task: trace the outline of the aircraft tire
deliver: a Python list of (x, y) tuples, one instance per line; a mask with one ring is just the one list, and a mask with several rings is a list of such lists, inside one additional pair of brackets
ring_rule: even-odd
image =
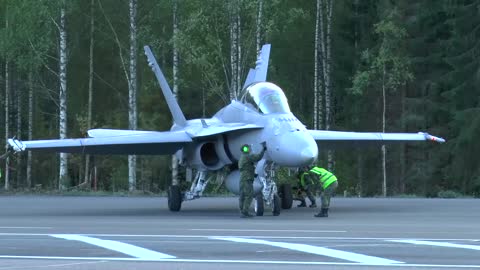
[(169, 187), (168, 194), (168, 206), (169, 210), (173, 212), (177, 212), (180, 211), (182, 202), (182, 199), (180, 187), (177, 185), (172, 185)]
[(260, 194), (255, 196), (254, 207), (254, 209), (256, 216), (263, 216), (264, 212), (264, 203), (263, 196)]
[(280, 195), (281, 201), (281, 208), (284, 209), (289, 209), (292, 207), (293, 201), (292, 188), (290, 184), (282, 184), (281, 186), (280, 184), (280, 189), (281, 197)]
[(275, 194), (273, 200), (272, 214), (275, 216), (276, 216), (280, 215), (281, 209), (281, 200), (279, 196), (280, 195)]

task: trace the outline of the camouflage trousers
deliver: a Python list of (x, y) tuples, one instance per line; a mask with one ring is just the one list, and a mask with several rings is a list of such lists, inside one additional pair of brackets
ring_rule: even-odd
[(324, 209), (328, 209), (330, 205), (330, 200), (333, 195), (334, 195), (335, 191), (338, 186), (338, 182), (336, 181), (331, 184), (324, 190), (323, 190), (321, 198), (321, 208)]
[(249, 211), (250, 206), (253, 200), (253, 192), (254, 194), (253, 187), (253, 181), (242, 181), (241, 179), (240, 184), (240, 189), (239, 204), (239, 208), (242, 214), (243, 213), (248, 213)]
[(296, 200), (297, 200), (305, 204), (307, 204), (306, 203), (305, 197), (309, 197), (307, 198), (309, 199), (311, 204), (316, 204), (315, 191), (314, 189), (313, 193), (311, 189), (305, 189), (299, 188), (295, 194), (293, 199)]

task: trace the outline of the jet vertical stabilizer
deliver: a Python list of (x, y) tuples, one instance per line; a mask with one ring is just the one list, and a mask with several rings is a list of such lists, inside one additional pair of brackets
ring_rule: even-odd
[(165, 77), (162, 72), (149, 46), (144, 46), (145, 54), (147, 57), (148, 64), (152, 69), (156, 76), (166, 100), (168, 106), (172, 114), (173, 119), (175, 124), (182, 126), (186, 126), (186, 119), (178, 104), (172, 91), (167, 82)]
[(245, 82), (243, 88), (244, 89), (250, 85), (257, 82), (265, 82), (266, 80), (268, 68), (269, 59), (271, 44), (266, 44), (262, 46), (262, 47), (257, 58), (255, 69), (250, 69)]

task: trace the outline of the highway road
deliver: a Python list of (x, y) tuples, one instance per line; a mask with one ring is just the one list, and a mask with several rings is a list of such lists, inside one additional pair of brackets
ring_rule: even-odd
[(248, 219), (239, 218), (237, 197), (204, 198), (183, 203), (181, 212), (168, 212), (166, 198), (161, 197), (19, 196), (0, 196), (0, 270), (11, 269), (180, 269), (275, 269), (282, 270), (298, 267), (308, 269), (480, 269), (480, 199), (352, 198), (333, 198), (328, 218), (313, 218), (318, 209), (298, 208), (283, 210), (280, 216), (274, 216), (267, 210), (265, 216)]

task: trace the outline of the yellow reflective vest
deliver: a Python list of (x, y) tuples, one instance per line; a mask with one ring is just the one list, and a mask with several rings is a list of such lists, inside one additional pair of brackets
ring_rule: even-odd
[(321, 185), (324, 190), (334, 182), (338, 180), (337, 179), (335, 175), (323, 168), (317, 167), (312, 167), (314, 168), (310, 169), (310, 172), (315, 174), (319, 176), (319, 178), (318, 176)]
[(310, 185), (315, 183), (312, 181), (312, 177), (309, 177), (309, 172), (306, 171), (302, 173), (300, 177), (300, 185), (302, 188), (306, 188), (307, 185)]

